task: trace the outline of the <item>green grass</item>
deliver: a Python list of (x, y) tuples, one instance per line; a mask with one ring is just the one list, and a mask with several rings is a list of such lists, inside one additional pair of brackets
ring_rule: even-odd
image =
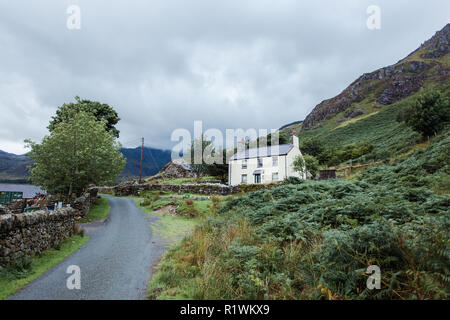
[(106, 218), (109, 214), (110, 208), (109, 200), (106, 198), (100, 198), (97, 204), (94, 204), (90, 209), (86, 217), (85, 217), (78, 222), (80, 223), (84, 223), (102, 220)]
[(122, 198), (137, 199), (142, 199), (142, 196), (134, 195), (129, 195), (125, 196), (117, 196), (115, 197)]
[[(144, 206), (141, 205), (141, 199), (135, 199), (135, 202), (138, 207), (152, 217), (158, 217), (159, 219), (151, 222), (150, 225), (155, 234), (160, 237), (171, 242), (178, 240), (193, 230), (196, 225), (201, 221), (200, 217), (172, 216), (162, 214), (155, 210), (175, 202), (175, 205), (184, 201), (180, 199), (170, 198), (163, 198), (152, 202), (150, 205)], [(199, 211), (200, 216), (205, 212), (209, 210), (210, 200), (194, 201), (195, 209)]]
[[(155, 300), (191, 300), (195, 295), (195, 282), (197, 281), (196, 277), (189, 277), (189, 274), (195, 273), (197, 268), (186, 263), (182, 260), (190, 260), (190, 255), (181, 245), (172, 248), (164, 254), (158, 266), (158, 271), (154, 273), (148, 285), (147, 291), (149, 294), (148, 299)], [(183, 285), (175, 285), (173, 284), (183, 283)]]
[(371, 116), (379, 112), (380, 111), (376, 111), (371, 113), (362, 115), (345, 121), (341, 123), (336, 127), (331, 130), (335, 130), (339, 128), (344, 127), (352, 123), (354, 123), (363, 119)]
[(162, 238), (172, 240), (178, 239), (193, 230), (193, 228), (197, 225), (198, 221), (194, 219), (190, 218), (171, 216), (163, 216), (159, 215), (160, 219), (152, 223), (151, 227), (153, 232), (154, 232)]
[(199, 182), (200, 183), (204, 181), (213, 180), (220, 180), (219, 178), (210, 176), (204, 176), (206, 177), (195, 178), (193, 177), (183, 178), (163, 179), (157, 182), (159, 184), (163, 184), (180, 185), (186, 183), (195, 183)]
[[(149, 299), (191, 299), (196, 296), (195, 289), (196, 278), (187, 276), (194, 273), (197, 267), (188, 264), (193, 258), (192, 254), (185, 250), (186, 236), (192, 237), (192, 233), (198, 235), (198, 228), (205, 220), (215, 216), (215, 213), (223, 201), (233, 197), (212, 196), (209, 200), (194, 200), (195, 209), (198, 213), (197, 217), (193, 218), (165, 216), (158, 215), (158, 213), (153, 211), (152, 206), (140, 207), (151, 215), (162, 217), (159, 221), (152, 223), (153, 230), (164, 237), (178, 240), (182, 238), (181, 243), (178, 241), (173, 241), (171, 247), (163, 256), (159, 264), (148, 285)], [(159, 206), (168, 199), (160, 199), (154, 202), (154, 205)], [(173, 283), (178, 283), (183, 282), (183, 286), (174, 286)]]
[(50, 249), (44, 252), (39, 256), (32, 258), (30, 270), (26, 271), (23, 278), (15, 278), (4, 273), (0, 275), (0, 300), (4, 300), (9, 296), (16, 292), (33, 280), (38, 277), (53, 266), (59, 263), (81, 247), (89, 240), (89, 236), (84, 236), (76, 235), (64, 241), (59, 250), (54, 249)]

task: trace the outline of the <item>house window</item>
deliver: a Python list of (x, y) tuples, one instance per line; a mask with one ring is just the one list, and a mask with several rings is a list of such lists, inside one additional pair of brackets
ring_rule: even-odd
[(245, 174), (244, 173), (241, 177), (241, 182), (242, 184), (246, 184), (247, 182), (247, 175)]
[(278, 173), (272, 173), (272, 181), (278, 181)]
[(243, 159), (245, 160), (242, 160), (242, 169), (247, 169), (247, 159)]
[(261, 174), (255, 174), (254, 177), (254, 183), (257, 184), (261, 184)]
[(273, 158), (272, 156), (272, 166), (278, 166), (278, 156), (274, 156)]
[(258, 162), (257, 167), (259, 168), (263, 167), (263, 159), (262, 158), (258, 158), (257, 161)]

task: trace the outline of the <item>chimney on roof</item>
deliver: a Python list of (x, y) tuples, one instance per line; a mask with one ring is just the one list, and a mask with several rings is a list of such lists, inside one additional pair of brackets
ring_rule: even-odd
[(293, 130), (290, 140), (290, 142), (294, 147), (295, 148), (299, 149), (299, 139), (296, 134), (296, 132), (297, 131)]
[(245, 149), (245, 138), (241, 138), (243, 139), (240, 141), (238, 141), (237, 152), (243, 152)]

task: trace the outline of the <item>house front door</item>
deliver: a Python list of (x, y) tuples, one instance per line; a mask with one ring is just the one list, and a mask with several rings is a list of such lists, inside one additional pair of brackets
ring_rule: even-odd
[(255, 174), (254, 177), (254, 183), (257, 184), (261, 184), (261, 174)]

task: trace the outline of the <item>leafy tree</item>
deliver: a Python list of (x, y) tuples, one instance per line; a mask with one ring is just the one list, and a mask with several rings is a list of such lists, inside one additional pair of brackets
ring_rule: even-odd
[(207, 174), (211, 176), (220, 177), (223, 184), (227, 181), (228, 172), (227, 155), (226, 150), (222, 150), (218, 151), (215, 152), (219, 153), (222, 153), (222, 164), (214, 163), (207, 166)]
[[(278, 144), (280, 145), (285, 144), (289, 144), (290, 142), (290, 136), (285, 132), (278, 132)], [(272, 144), (272, 140), (271, 142), (272, 136), (271, 132), (270, 134), (267, 135), (266, 139), (265, 143), (266, 141), (267, 146), (271, 146)], [(259, 138), (258, 141), (260, 140)]]
[(422, 136), (427, 137), (435, 135), (443, 129), (450, 119), (449, 108), (449, 103), (448, 99), (444, 97), (437, 91), (432, 91), (424, 94), (418, 98), (409, 113), (409, 115), (405, 115), (405, 121), (408, 126), (412, 127), (412, 129), (422, 134)]
[(60, 122), (66, 121), (72, 117), (79, 112), (86, 112), (91, 114), (99, 121), (106, 121), (106, 130), (112, 133), (115, 138), (119, 138), (119, 130), (115, 126), (120, 120), (116, 111), (111, 107), (107, 104), (101, 104), (103, 103), (87, 100), (81, 99), (77, 95), (75, 98), (76, 103), (72, 103), (63, 104), (56, 112), (56, 116), (52, 117), (52, 119), (48, 127), (49, 131), (53, 131)]
[[(192, 170), (198, 179), (201, 176), (206, 174), (207, 170), (207, 164), (204, 159), (203, 155), (205, 150), (211, 143), (211, 141), (207, 141), (203, 135), (201, 137), (193, 140), (191, 144), (191, 158), (190, 165)], [(201, 157), (201, 160), (196, 158)]]
[(310, 172), (313, 177), (315, 177), (318, 172), (319, 168), (319, 163), (317, 159), (310, 155), (306, 154), (302, 156), (299, 156), (295, 159), (293, 164), (294, 170), (302, 174), (308, 172)]
[[(192, 158), (191, 167), (197, 178), (203, 175), (220, 176), (224, 182), (228, 173), (228, 167), (226, 159), (227, 154), (225, 150), (216, 150), (211, 140), (208, 140), (205, 136), (201, 135), (203, 136), (194, 140), (191, 145), (191, 154)], [(194, 154), (194, 150), (201, 150), (201, 154), (197, 155), (202, 157), (201, 161), (196, 160)]]
[(325, 151), (325, 149), (322, 142), (317, 138), (306, 138), (308, 139), (304, 139), (301, 143), (300, 148), (303, 154), (307, 154), (312, 156), (314, 157), (318, 157), (321, 153)]
[(45, 136), (41, 144), (26, 140), (27, 147), (31, 148), (30, 156), (35, 165), (30, 169), (31, 181), (35, 184), (41, 186), (52, 194), (58, 194), (71, 200), (72, 195), (80, 196), (90, 183), (98, 185), (108, 184), (113, 182), (126, 164), (120, 149), (120, 143), (116, 142), (111, 132), (107, 132), (105, 128), (105, 122), (99, 121), (91, 114), (81, 111), (54, 127), (49, 136)]

